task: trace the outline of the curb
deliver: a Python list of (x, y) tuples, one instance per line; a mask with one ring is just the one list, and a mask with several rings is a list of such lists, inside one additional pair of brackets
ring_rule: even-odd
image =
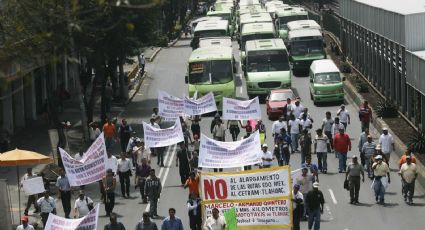
[(174, 46), (180, 38), (181, 37), (178, 38), (174, 40), (169, 43), (168, 42), (168, 47)]
[(142, 75), (138, 81), (137, 86), (136, 84), (135, 89), (134, 91), (126, 102), (125, 105), (127, 105), (132, 102), (133, 99), (140, 89), (141, 86), (144, 80), (147, 76), (147, 71), (145, 71), (143, 75)]
[(146, 61), (153, 62), (155, 58), (159, 52), (160, 51), (162, 50), (162, 47), (157, 47), (154, 52), (151, 56), (152, 57), (146, 58), (148, 60)]

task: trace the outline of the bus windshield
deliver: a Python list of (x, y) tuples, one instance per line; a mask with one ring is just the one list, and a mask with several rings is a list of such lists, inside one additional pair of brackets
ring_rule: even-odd
[(266, 50), (262, 51), (249, 51), (247, 58), (247, 72), (262, 72), (283, 71), (289, 71), (290, 69), (289, 65), (288, 56), (285, 50)]
[(219, 37), (226, 36), (226, 31), (224, 30), (206, 30), (204, 31), (196, 31), (194, 36), (198, 38), (213, 37)]
[(323, 53), (323, 41), (320, 39), (315, 39), (311, 40), (299, 40), (291, 41), (291, 47), (290, 51), (291, 55), (301, 55), (314, 54), (318, 54)]
[(288, 22), (300, 20), (308, 20), (308, 16), (306, 15), (291, 15), (293, 16), (288, 16), (280, 17), (279, 20), (279, 29), (286, 30), (288, 29), (287, 25), (286, 25)]
[(241, 50), (244, 51), (245, 51), (245, 46), (246, 42), (251, 40), (266, 39), (271, 39), (275, 37), (273, 33), (260, 33), (262, 34), (257, 34), (243, 35), (241, 39)]
[(195, 62), (189, 63), (189, 84), (198, 84), (200, 85), (205, 84), (222, 84), (227, 83), (233, 80), (232, 65), (231, 60), (211, 60), (213, 61)]
[(337, 83), (341, 82), (340, 74), (337, 72), (331, 72), (329, 73), (321, 73), (315, 74), (314, 81), (315, 83), (324, 84), (330, 84)]

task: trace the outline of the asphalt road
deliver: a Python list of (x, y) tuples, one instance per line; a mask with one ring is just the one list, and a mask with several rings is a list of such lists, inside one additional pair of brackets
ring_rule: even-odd
[[(413, 206), (409, 206), (404, 203), (401, 193), (401, 180), (394, 170), (391, 173), (392, 182), (387, 190), (386, 197), (387, 206), (376, 205), (373, 192), (370, 188), (371, 182), (368, 178), (362, 185), (360, 192), (360, 205), (349, 205), (349, 192), (343, 189), (344, 174), (339, 174), (337, 169), (338, 161), (332, 154), (328, 154), (328, 175), (319, 174), (321, 188), (326, 202), (321, 224), (322, 229), (331, 230), (382, 229), (390, 230), (409, 229), (423, 229), (425, 222), (423, 212), (425, 204), (424, 197), (424, 190), (420, 185), (416, 185), (416, 194)], [(163, 49), (152, 63), (148, 63), (147, 68), (149, 75), (134, 100), (120, 116), (122, 118), (127, 118), (128, 122), (141, 134), (141, 121), (148, 121), (152, 112), (152, 108), (157, 106), (157, 90), (163, 90), (175, 96), (181, 96), (187, 92), (187, 87), (184, 82), (184, 76), (186, 72), (186, 64), (191, 51), (188, 40), (181, 40), (173, 47)], [(161, 179), (164, 187), (159, 204), (158, 213), (162, 216), (168, 216), (168, 208), (173, 207), (177, 210), (177, 214), (182, 220), (187, 230), (189, 224), (186, 206), (188, 191), (183, 189), (180, 185), (180, 180), (178, 169), (175, 165), (176, 146), (172, 146), (168, 150), (165, 157), (166, 167), (161, 169), (157, 167), (156, 160), (152, 160), (152, 165)], [(124, 199), (120, 196), (119, 185), (118, 184), (115, 211), (119, 217), (119, 221), (123, 222), (127, 229), (133, 229), (141, 217), (143, 211), (147, 210), (146, 205), (141, 203), (140, 194), (131, 186), (131, 199)], [(321, 121), (325, 116), (325, 111), (331, 111), (334, 116), (340, 105), (330, 105), (314, 106), (309, 96), (308, 87), (308, 77), (294, 77), (292, 80), (294, 89), (301, 98), (301, 103), (308, 108), (314, 120), (313, 130), (321, 126)], [(349, 155), (358, 154), (357, 149), (358, 138), (360, 134), (360, 124), (357, 117), (357, 109), (348, 98), (346, 103), (352, 119), (347, 131), (351, 138), (354, 150)], [(237, 97), (246, 97), (245, 83), (241, 75), (237, 75)], [(202, 117), (201, 131), (210, 136), (209, 127), (212, 117)], [(99, 201), (98, 185), (87, 186), (88, 195)], [(295, 153), (291, 158), (291, 165), (292, 169), (300, 168), (300, 153)], [(272, 122), (267, 119), (264, 105), (261, 105), (265, 124), (268, 131), (268, 136), (272, 137), (270, 131)], [(100, 230), (109, 220), (104, 215), (104, 205), (101, 206), (99, 225)], [(395, 161), (398, 157), (393, 155), (391, 165), (392, 170), (397, 167)], [(302, 222), (301, 229), (307, 229), (307, 222)], [(313, 162), (317, 164), (317, 158), (313, 154)], [(160, 226), (161, 218), (154, 221)], [(270, 147), (272, 142), (269, 137), (267, 143)], [(372, 130), (374, 137), (378, 137), (376, 131)], [(229, 133), (225, 140), (231, 140)], [(59, 214), (62, 215), (62, 209), (59, 207)], [(234, 53), (238, 55), (237, 46)], [(277, 161), (272, 163), (277, 166)], [(245, 132), (241, 132), (241, 137)]]

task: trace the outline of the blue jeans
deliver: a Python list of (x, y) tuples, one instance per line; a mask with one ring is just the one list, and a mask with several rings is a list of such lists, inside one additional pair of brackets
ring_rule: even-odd
[(291, 138), (292, 144), (291, 142), (292, 148), (292, 152), (293, 152), (298, 149), (299, 133), (294, 133), (296, 134), (291, 133)]
[(385, 190), (385, 188), (382, 183), (380, 179), (380, 176), (378, 180), (375, 176), (374, 190), (376, 199), (378, 202), (378, 197), (380, 202), (384, 202)]
[(346, 171), (346, 165), (347, 157), (347, 153), (338, 153), (339, 163), (339, 171)]
[(318, 169), (321, 170), (326, 170), (327, 172), (327, 152), (317, 152), (318, 164)]
[(111, 150), (109, 149), (111, 148), (113, 143), (113, 139), (111, 138), (109, 138), (105, 137), (105, 146), (107, 150)]
[(320, 216), (321, 218), (320, 208), (317, 208), (313, 210), (309, 210), (308, 227), (309, 230), (311, 230), (313, 226), (313, 222), (314, 224), (314, 230), (319, 230), (320, 228)]

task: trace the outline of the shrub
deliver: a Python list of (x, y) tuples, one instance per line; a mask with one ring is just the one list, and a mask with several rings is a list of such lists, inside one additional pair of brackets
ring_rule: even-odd
[(412, 147), (413, 147), (413, 151), (416, 152), (420, 153), (425, 154), (425, 132), (421, 131), (423, 132), (418, 132), (410, 136), (408, 141), (408, 145)]
[(350, 73), (352, 72), (351, 67), (348, 63), (344, 62), (343, 64), (342, 62), (341, 68), (341, 72), (344, 73)]
[(369, 89), (368, 84), (357, 76), (355, 76), (354, 80), (355, 86), (357, 90), (358, 93), (368, 93), (369, 91)]
[(398, 112), (397, 108), (391, 101), (387, 100), (379, 100), (376, 107), (376, 112), (379, 117), (388, 118), (392, 117), (396, 117), (398, 116)]

